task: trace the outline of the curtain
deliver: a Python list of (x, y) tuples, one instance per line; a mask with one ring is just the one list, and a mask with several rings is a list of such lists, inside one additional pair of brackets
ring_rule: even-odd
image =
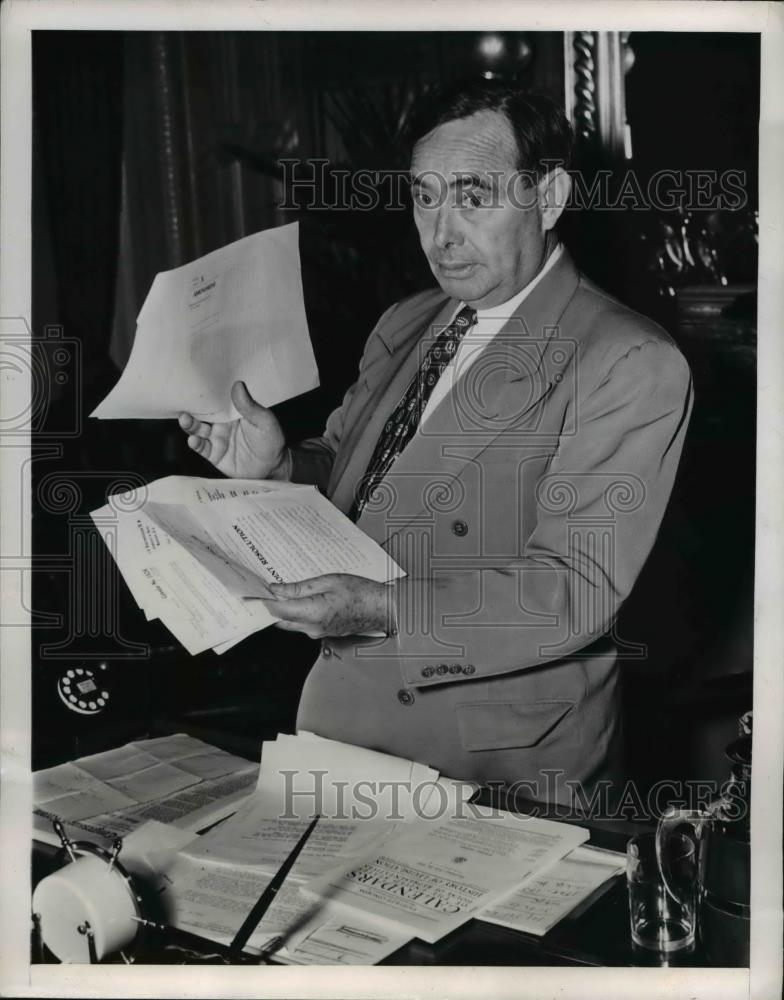
[(35, 176), (43, 188), (39, 209), (45, 212), (51, 248), (58, 315), (41, 317), (47, 323), (60, 322), (66, 337), (77, 337), (82, 343), (84, 406), (90, 409), (106, 391), (114, 376), (107, 359), (113, 309), (117, 254), (122, 133), (121, 94), (123, 58), (122, 36), (112, 32), (34, 32), (34, 86), (33, 93)]

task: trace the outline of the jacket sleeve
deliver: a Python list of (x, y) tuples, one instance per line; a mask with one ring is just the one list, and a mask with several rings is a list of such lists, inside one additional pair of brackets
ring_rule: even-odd
[(360, 361), (358, 378), (347, 390), (340, 405), (328, 417), (324, 432), (321, 436), (304, 440), (290, 450), (292, 464), (290, 478), (292, 482), (316, 485), (321, 491), (326, 493), (335, 457), (342, 438), (346, 415), (369, 360), (374, 356), (381, 344), (376, 334), (382, 328), (398, 304), (393, 304), (382, 315), (376, 324), (366, 344)]
[[(579, 404), (577, 433), (560, 439), (556, 454), (538, 485), (535, 527), (521, 552), (478, 567), (453, 561), (447, 569), (418, 577), (415, 573), (396, 583), (398, 632), (367, 654), (398, 658), (405, 681), (416, 686), (458, 682), (468, 674), (475, 679), (533, 667), (571, 655), (606, 633), (631, 589), (653, 545), (672, 488), (692, 404), (691, 376), (684, 358), (669, 341), (656, 338), (634, 347), (613, 362)], [(452, 671), (432, 670), (433, 657), (454, 661)]]

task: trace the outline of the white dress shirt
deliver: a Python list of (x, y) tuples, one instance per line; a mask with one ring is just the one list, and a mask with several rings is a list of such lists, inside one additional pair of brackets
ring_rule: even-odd
[[(423, 413), (419, 427), (427, 420), (441, 400), (449, 393), (454, 386), (456, 379), (463, 378), (470, 367), (514, 313), (522, 302), (555, 264), (562, 254), (563, 248), (560, 243), (551, 254), (544, 266), (532, 280), (523, 289), (510, 299), (503, 303), (483, 310), (477, 310), (477, 322), (460, 341), (458, 347), (449, 364), (444, 370), (434, 388)], [(461, 301), (450, 320), (450, 323), (466, 303)]]

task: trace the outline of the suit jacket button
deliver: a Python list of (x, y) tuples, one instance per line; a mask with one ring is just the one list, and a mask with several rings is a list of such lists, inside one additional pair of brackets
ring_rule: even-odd
[(449, 672), (452, 674), (459, 674), (462, 672), (462, 668), (460, 664), (452, 664), (449, 668)]
[(397, 696), (400, 703), (405, 706), (409, 706), (413, 704), (415, 699), (413, 693), (406, 689), (402, 689), (397, 692)]
[(422, 669), (421, 674), (424, 678), (429, 678), (433, 676), (435, 672), (435, 668), (431, 666), (428, 666)]
[(443, 675), (449, 672), (449, 667), (445, 664), (440, 664), (436, 669), (436, 673), (439, 675)]
[(462, 537), (468, 534), (468, 526), (466, 522), (462, 520), (456, 520), (452, 522), (451, 530), (457, 537)]
[(476, 669), (474, 665), (468, 664), (462, 668), (464, 674), (471, 675), (475, 673)]

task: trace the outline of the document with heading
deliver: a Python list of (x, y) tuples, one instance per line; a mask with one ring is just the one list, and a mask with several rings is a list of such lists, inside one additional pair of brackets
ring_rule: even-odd
[(404, 574), (394, 561), (313, 486), (265, 481), (168, 477), (136, 490), (114, 496), (91, 516), (136, 601), (149, 621), (158, 617), (192, 656), (212, 647), (218, 654), (255, 632), (276, 622), (270, 583), (292, 582), (328, 573), (349, 573), (385, 583)]
[(298, 223), (294, 223), (250, 235), (183, 266), (157, 274), (137, 319), (137, 328), (131, 355), (117, 384), (91, 415), (99, 419), (136, 418), (172, 418), (185, 411), (210, 422), (234, 420), (239, 416), (230, 398), (232, 383), (243, 379), (252, 397), (267, 407), (316, 388), (320, 384), (306, 317), (300, 265)]
[(440, 823), (424, 823), (388, 841), (380, 852), (372, 852), (341, 872), (308, 883), (306, 889), (356, 909), (396, 923), (429, 943), (436, 941), (508, 893), (510, 883), (521, 883), (586, 840), (590, 832), (578, 827), (476, 807), (474, 816), (449, 819)]
[(258, 496), (239, 497), (195, 511), (183, 505), (148, 502), (145, 507), (146, 514), (184, 549), (189, 552), (231, 593), (239, 597), (271, 598), (270, 584), (299, 581), (329, 573), (352, 574), (379, 582), (387, 582), (402, 575), (402, 571), (377, 543), (365, 534), (313, 486), (299, 486), (291, 490)]
[[(253, 955), (275, 943), (274, 959), (288, 964), (347, 965), (372, 965), (399, 949), (412, 937), (405, 929), (302, 892), (300, 879), (292, 875), (284, 883), (271, 906), (243, 949)], [(230, 943), (271, 879), (273, 872), (263, 866), (249, 867), (230, 864), (217, 865), (201, 862), (181, 853), (165, 870), (158, 882), (157, 898), (170, 925), (224, 945)]]
[(284, 484), (247, 480), (221, 480), (172, 476), (153, 482), (143, 488), (112, 496), (104, 507), (92, 512), (91, 516), (136, 602), (149, 620), (159, 618), (192, 656), (211, 647), (220, 652), (246, 636), (271, 624), (275, 619), (259, 601), (248, 601), (231, 594), (189, 551), (178, 544), (146, 514), (145, 507), (149, 502), (180, 504), (197, 511), (235, 497), (272, 493)]

